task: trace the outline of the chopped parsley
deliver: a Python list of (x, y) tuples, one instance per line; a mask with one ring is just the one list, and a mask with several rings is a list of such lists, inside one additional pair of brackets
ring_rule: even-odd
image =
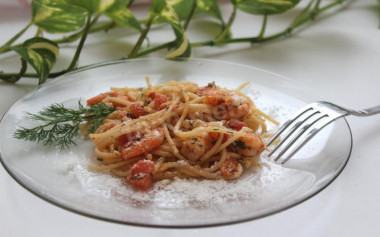
[(215, 81), (214, 81), (210, 83), (208, 83), (207, 87), (213, 88), (216, 87)]
[(238, 140), (234, 142), (233, 145), (238, 148), (241, 149), (245, 149), (246, 147), (244, 142), (239, 140)]

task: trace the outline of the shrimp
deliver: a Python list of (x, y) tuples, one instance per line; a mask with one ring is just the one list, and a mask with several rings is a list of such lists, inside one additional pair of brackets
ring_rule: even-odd
[(208, 136), (200, 136), (196, 137), (191, 137), (188, 139), (183, 141), (180, 153), (189, 159), (189, 160), (194, 162), (198, 160), (208, 151), (211, 146), (211, 144), (210, 140)]
[(214, 116), (219, 119), (235, 119), (240, 118), (248, 114), (251, 108), (251, 104), (248, 99), (240, 95), (236, 92), (222, 89), (219, 89), (215, 87), (207, 87), (201, 88), (198, 92), (198, 94), (206, 96), (208, 104), (215, 106), (216, 109), (213, 112)]
[(231, 158), (229, 159), (228, 159), (222, 164), (221, 169), (222, 177), (225, 179), (234, 179), (239, 178), (243, 171), (243, 169), (242, 165), (235, 159)]
[(234, 143), (238, 153), (244, 156), (246, 156), (250, 157), (254, 156), (259, 152), (263, 151), (265, 148), (265, 146), (263, 142), (259, 136), (252, 133), (248, 133), (247, 135), (240, 138), (236, 141)]
[(132, 142), (127, 142), (125, 146), (123, 147), (121, 152), (120, 155), (123, 159), (128, 159), (145, 154), (150, 152), (161, 145), (163, 143), (164, 139), (164, 133), (162, 128), (157, 128), (148, 133), (147, 133), (142, 136), (141, 140), (136, 140)]
[(118, 96), (118, 92), (114, 91), (109, 91), (111, 92), (102, 93), (98, 95), (87, 100), (87, 104), (88, 106), (100, 103), (102, 101), (106, 98), (109, 97), (114, 97)]

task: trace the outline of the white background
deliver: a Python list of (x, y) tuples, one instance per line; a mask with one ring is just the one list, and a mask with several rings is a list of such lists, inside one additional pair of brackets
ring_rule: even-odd
[[(348, 117), (353, 133), (354, 145), (351, 158), (340, 176), (327, 188), (312, 198), (289, 210), (255, 221), (220, 227), (193, 229), (168, 229), (136, 227), (110, 223), (84, 217), (56, 207), (38, 198), (24, 189), (11, 178), (1, 166), (0, 171), (0, 236), (92, 236), (224, 236), (330, 236), (378, 236), (380, 232), (379, 220), (380, 216), (380, 115), (367, 118)], [(337, 11), (327, 13), (289, 37), (277, 41), (251, 47), (248, 43), (216, 47), (203, 47), (194, 50), (194, 57), (224, 60), (258, 67), (281, 74), (305, 85), (329, 100), (350, 108), (363, 108), (380, 104), (380, 40), (379, 19), (375, 0), (356, 0)], [(80, 65), (124, 57), (138, 36), (135, 32), (123, 29), (91, 35), (81, 56)], [(0, 46), (27, 24), (30, 17), (30, 10), (19, 2), (0, 0)], [(7, 108), (27, 92), (36, 88), (36, 81), (32, 79), (23, 79), (15, 84), (0, 82), (0, 115), (4, 114)], [(250, 36), (259, 32), (260, 18), (239, 12), (233, 30), (235, 36)], [(192, 41), (209, 38), (213, 30), (201, 17), (190, 24), (189, 34)], [(275, 32), (285, 28), (299, 8), (278, 17), (270, 17), (268, 33)], [(8, 72), (16, 71), (19, 66), (19, 59), (12, 52), (0, 56), (0, 70)], [(64, 68), (70, 61), (74, 47), (68, 46), (61, 49), (61, 57), (55, 69)], [(170, 28), (154, 30), (150, 37), (153, 43), (166, 42), (168, 35), (172, 35)], [(139, 13), (139, 19), (147, 15), (142, 5), (133, 10)], [(223, 6), (223, 13), (226, 19), (231, 11), (230, 4)], [(26, 33), (30, 36), (35, 32), (31, 31)]]

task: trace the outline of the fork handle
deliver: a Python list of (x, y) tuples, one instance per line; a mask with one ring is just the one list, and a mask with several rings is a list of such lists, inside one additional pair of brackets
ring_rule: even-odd
[(376, 106), (364, 109), (358, 110), (348, 110), (350, 114), (357, 116), (359, 116), (364, 117), (373, 115), (378, 114), (380, 113), (380, 105), (379, 105), (377, 106)]
[(351, 115), (363, 117), (371, 116), (380, 113), (380, 105), (379, 105), (372, 107), (369, 108), (356, 110), (344, 108), (344, 107), (334, 104), (330, 102), (322, 101), (321, 103), (329, 105), (340, 109), (343, 115)]

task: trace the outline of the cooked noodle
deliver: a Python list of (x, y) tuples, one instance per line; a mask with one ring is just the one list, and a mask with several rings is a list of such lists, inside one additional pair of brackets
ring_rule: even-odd
[(103, 102), (116, 108), (115, 112), (109, 115), (95, 133), (89, 135), (95, 145), (95, 153), (100, 165), (90, 165), (90, 169), (96, 171), (109, 170), (113, 175), (124, 177), (136, 189), (145, 190), (149, 188), (154, 181), (171, 178), (228, 179), (236, 179), (242, 174), (243, 170), (250, 166), (258, 164), (257, 157), (266, 148), (260, 137), (266, 132), (266, 120), (276, 123), (273, 119), (258, 109), (249, 97), (240, 92), (249, 83), (245, 83), (236, 90), (230, 90), (218, 87), (213, 82), (204, 87), (198, 87), (196, 83), (171, 81), (161, 85), (153, 86), (147, 76), (147, 88), (111, 88), (111, 92), (101, 98), (95, 97), (88, 100), (88, 104)]

